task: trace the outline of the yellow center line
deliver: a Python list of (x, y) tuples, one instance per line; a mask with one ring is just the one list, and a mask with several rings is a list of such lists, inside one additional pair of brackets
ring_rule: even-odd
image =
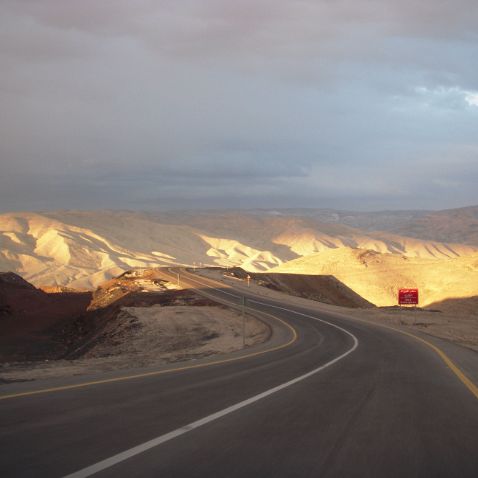
[[(443, 350), (434, 344), (418, 336), (406, 331), (402, 330), (383, 324), (371, 322), (363, 319), (345, 315), (342, 317), (351, 320), (356, 320), (369, 325), (382, 327), (408, 336), (431, 348), (442, 360), (447, 366), (468, 389), (473, 394), (476, 399), (478, 399), (478, 387), (447, 355)], [(211, 282), (216, 283), (213, 280), (208, 278)]]
[(81, 383), (42, 389), (15, 393), (4, 395), (0, 395), (0, 400), (3, 400), (62, 391), (86, 387), (103, 384), (118, 382), (161, 375), (176, 372), (212, 366), (242, 360), (272, 352), (285, 348), (296, 342), (298, 338), (298, 334), (296, 330), (293, 326), (281, 319), (270, 314), (261, 311), (260, 313), (280, 322), (290, 330), (292, 337), (287, 343), (261, 351), (255, 352), (237, 357), (219, 360), (201, 364), (190, 365), (167, 370), (153, 371), (113, 378), (97, 380)]
[(394, 327), (379, 323), (377, 323), (351, 316), (342, 316), (348, 320), (357, 321), (370, 325), (385, 328), (410, 337), (420, 342), (433, 350), (442, 360), (448, 367), (478, 400), (478, 387), (465, 374), (447, 355), (443, 350), (434, 344), (414, 334)]
[[(0, 400), (4, 400), (14, 398), (55, 392), (104, 384), (124, 381), (182, 371), (228, 363), (237, 361), (261, 355), (279, 350), (289, 346), (295, 342), (298, 338), (297, 331), (293, 326), (281, 319), (268, 313), (261, 311), (260, 313), (280, 322), (288, 328), (292, 332), (292, 337), (287, 343), (265, 350), (256, 352), (238, 357), (219, 360), (201, 364), (190, 365), (167, 370), (155, 371), (130, 375), (108, 379), (104, 379), (69, 385), (36, 390), (16, 393), (4, 395), (0, 395)], [(344, 316), (347, 320), (358, 321), (370, 325), (385, 328), (402, 334), (412, 338), (431, 348), (442, 360), (447, 366), (468, 389), (478, 400), (478, 388), (465, 374), (446, 354), (442, 349), (430, 342), (414, 334), (383, 324), (375, 323), (362, 319), (349, 316)], [(210, 279), (209, 279), (210, 282), (217, 283)], [(229, 302), (223, 299), (224, 302)]]
[(444, 351), (434, 344), (414, 334), (390, 327), (384, 326), (390, 329), (409, 336), (426, 345), (436, 352), (443, 361), (449, 368), (468, 389), (474, 395), (477, 400), (478, 398), (478, 388), (452, 360), (448, 357)]

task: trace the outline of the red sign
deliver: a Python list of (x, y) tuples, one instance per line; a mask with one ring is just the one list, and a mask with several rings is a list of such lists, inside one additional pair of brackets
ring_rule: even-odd
[(418, 305), (418, 289), (399, 289), (398, 295), (398, 299), (399, 305)]

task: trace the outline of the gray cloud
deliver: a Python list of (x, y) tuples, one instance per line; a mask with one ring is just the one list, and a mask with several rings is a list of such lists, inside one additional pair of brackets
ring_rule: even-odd
[(4, 0), (0, 6), (0, 59), (4, 68), (0, 80), (0, 197), (2, 209), (125, 207), (131, 208), (241, 206), (332, 206), (352, 208), (441, 207), (478, 203), (477, 181), (478, 147), (476, 138), (478, 106), (466, 99), (478, 91), (478, 72), (476, 68), (478, 7), (475, 1), (349, 0), (336, 1), (266, 0), (101, 1), (64, 2), (57, 0)]

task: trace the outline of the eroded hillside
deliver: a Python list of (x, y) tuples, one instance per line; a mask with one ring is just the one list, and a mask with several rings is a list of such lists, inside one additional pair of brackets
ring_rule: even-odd
[(314, 217), (241, 212), (171, 213), (156, 214), (124, 211), (64, 211), (45, 213), (14, 213), (0, 215), (0, 270), (17, 272), (37, 286), (64, 286), (93, 289), (101, 283), (134, 267), (144, 268), (173, 265), (200, 265), (240, 266), (248, 270), (257, 272), (270, 270), (292, 260), (320, 252), (353, 248), (409, 257), (444, 259), (465, 256), (478, 251), (474, 246), (418, 239), (385, 232), (367, 232), (344, 224), (323, 222)]

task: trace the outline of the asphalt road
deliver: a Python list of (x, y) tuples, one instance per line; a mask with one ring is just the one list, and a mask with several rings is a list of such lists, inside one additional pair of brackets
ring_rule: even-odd
[[(230, 362), (166, 374), (10, 399), (0, 401), (0, 477), (61, 477), (77, 472), (76, 476), (89, 476), (93, 470), (98, 477), (416, 477), (478, 477), (478, 400), (434, 351), (414, 339), (390, 330), (351, 320), (333, 318), (308, 310), (262, 298), (256, 302), (249, 298), (248, 307), (275, 315), (293, 326), (298, 338), (288, 346), (263, 354)], [(203, 285), (202, 291), (240, 304), (238, 299)]]

